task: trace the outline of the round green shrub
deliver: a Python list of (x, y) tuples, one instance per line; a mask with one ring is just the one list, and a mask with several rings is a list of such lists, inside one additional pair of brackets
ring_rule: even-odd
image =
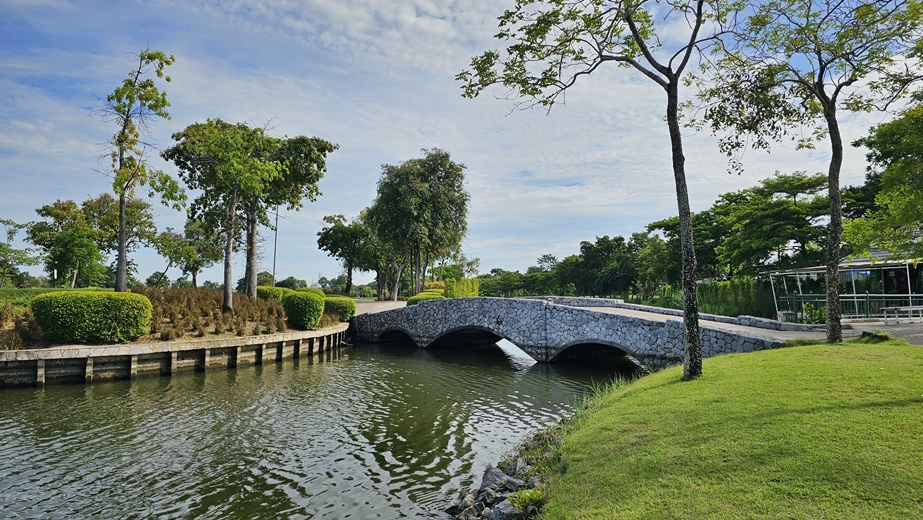
[(422, 293), (433, 293), (445, 296), (444, 295), (445, 290), (440, 288), (433, 288), (429, 289), (425, 289)]
[(282, 304), (290, 324), (297, 328), (304, 330), (313, 330), (317, 329), (320, 318), (324, 311), (325, 305), (325, 301), (323, 297), (319, 296), (313, 292), (299, 291), (291, 291), (282, 298)]
[(446, 298), (440, 294), (433, 292), (422, 292), (407, 299), (407, 306), (414, 305), (423, 301), (430, 300), (445, 300)]
[(339, 321), (344, 323), (348, 322), (356, 314), (356, 303), (354, 299), (342, 296), (328, 296), (325, 300), (324, 314), (337, 314)]
[(257, 295), (259, 298), (270, 299), (281, 301), (285, 294), (294, 291), (291, 289), (283, 287), (261, 286), (257, 286)]
[(143, 295), (131, 293), (73, 291), (38, 294), (32, 301), (31, 306), (35, 319), (47, 338), (61, 342), (127, 342), (149, 333), (152, 316), (152, 305), (149, 299)]
[(296, 291), (304, 292), (308, 292), (316, 294), (322, 297), (326, 297), (326, 293), (321, 289), (316, 287), (304, 287), (306, 288), (301, 288)]

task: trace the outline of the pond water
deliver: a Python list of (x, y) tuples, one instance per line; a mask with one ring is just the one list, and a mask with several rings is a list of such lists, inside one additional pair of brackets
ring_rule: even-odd
[(316, 357), (237, 369), (140, 380), (0, 391), (0, 516), (20, 518), (254, 518), (381, 519), (445, 517), (441, 510), (458, 491), (476, 484), (487, 465), (495, 462), (534, 430), (561, 417), (592, 384), (607, 381), (625, 366), (537, 364), (510, 343), (490, 346), (427, 351), (407, 345), (358, 345)]

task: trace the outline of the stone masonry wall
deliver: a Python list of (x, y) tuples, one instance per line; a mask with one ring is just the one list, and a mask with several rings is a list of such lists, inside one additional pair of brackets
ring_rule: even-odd
[[(635, 317), (595, 312), (557, 303), (588, 307), (583, 298), (557, 299), (554, 304), (547, 299), (513, 299), (480, 297), (474, 298), (426, 301), (401, 309), (361, 315), (354, 318), (355, 334), (359, 341), (374, 342), (385, 332), (396, 330), (406, 333), (421, 347), (425, 347), (440, 337), (451, 332), (473, 328), (488, 331), (512, 342), (538, 361), (551, 362), (568, 347), (580, 344), (593, 343), (609, 345), (621, 350), (649, 368), (656, 368), (682, 362), (683, 333), (681, 320), (658, 322)], [(713, 328), (703, 324), (701, 330), (704, 356), (708, 357), (725, 353), (746, 352), (780, 347), (781, 341)], [(620, 300), (609, 300), (611, 307)]]

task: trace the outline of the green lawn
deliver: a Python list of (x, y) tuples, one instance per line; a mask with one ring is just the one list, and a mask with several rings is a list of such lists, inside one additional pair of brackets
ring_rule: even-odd
[(748, 354), (723, 356), (705, 360), (703, 378), (690, 382), (681, 382), (681, 367), (665, 370), (600, 396), (578, 425), (565, 437), (556, 473), (551, 474), (545, 491), (548, 500), (541, 519), (621, 518), (831, 518), (923, 518), (923, 348), (892, 340), (886, 343), (802, 346)]

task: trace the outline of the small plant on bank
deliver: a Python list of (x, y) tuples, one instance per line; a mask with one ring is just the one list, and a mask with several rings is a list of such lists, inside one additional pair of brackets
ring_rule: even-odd
[(321, 317), (319, 321), (318, 327), (322, 328), (335, 326), (341, 322), (336, 314), (332, 313), (324, 313)]
[(522, 514), (525, 519), (535, 518), (539, 513), (545, 501), (544, 491), (540, 488), (531, 488), (514, 493), (509, 496), (510, 503)]

